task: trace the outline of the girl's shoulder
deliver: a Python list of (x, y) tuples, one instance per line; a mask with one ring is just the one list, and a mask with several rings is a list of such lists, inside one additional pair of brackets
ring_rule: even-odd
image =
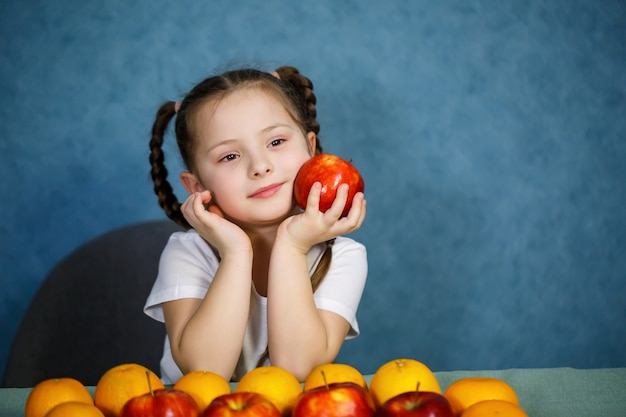
[(333, 246), (333, 251), (338, 253), (344, 251), (357, 251), (361, 252), (366, 253), (366, 249), (365, 245), (351, 238), (343, 236), (340, 236), (335, 239)]
[(174, 232), (169, 238), (164, 249), (163, 256), (184, 257), (188, 257), (206, 260), (207, 259), (218, 258), (216, 250), (194, 230), (190, 229), (191, 230)]
[(193, 229), (190, 229), (186, 231), (178, 231), (171, 234), (168, 241), (167, 245), (182, 245), (191, 246), (200, 245), (203, 241), (206, 245), (206, 241)]

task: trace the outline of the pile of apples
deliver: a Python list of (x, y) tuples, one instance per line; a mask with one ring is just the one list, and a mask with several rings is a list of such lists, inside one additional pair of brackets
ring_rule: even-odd
[(371, 417), (375, 415), (379, 417), (455, 417), (447, 400), (439, 393), (424, 391), (415, 391), (402, 393), (391, 398), (377, 408), (367, 390), (359, 385), (349, 382), (338, 382), (303, 392), (298, 399), (292, 413), (292, 417)]
[(130, 399), (123, 408), (120, 417), (299, 417), (456, 417), (443, 394), (418, 390), (402, 393), (389, 399), (377, 408), (367, 388), (352, 382), (337, 382), (303, 391), (288, 416), (282, 416), (277, 407), (263, 395), (253, 392), (235, 392), (222, 395), (214, 399), (205, 410), (200, 410), (194, 400), (185, 392), (171, 388), (164, 388)]

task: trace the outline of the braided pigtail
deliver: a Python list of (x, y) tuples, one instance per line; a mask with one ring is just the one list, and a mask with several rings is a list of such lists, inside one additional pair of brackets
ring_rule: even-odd
[[(306, 132), (314, 132), (317, 136), (315, 153), (318, 154), (323, 152), (320, 142), (319, 137), (320, 126), (317, 120), (316, 97), (313, 91), (313, 84), (311, 80), (300, 73), (296, 68), (288, 66), (277, 68), (276, 72), (280, 79), (292, 86), (298, 96), (294, 101), (304, 109), (303, 113), (305, 128)], [(332, 246), (334, 243), (334, 239), (326, 241), (326, 249), (311, 278), (313, 291), (315, 291), (324, 278), (330, 267), (332, 256)]]
[(277, 69), (276, 72), (281, 80), (289, 84), (297, 95), (294, 100), (304, 111), (303, 115), (306, 132), (313, 132), (317, 136), (315, 154), (322, 153), (322, 147), (320, 143), (319, 136), (320, 126), (317, 120), (316, 97), (313, 91), (313, 84), (311, 80), (300, 73), (296, 68), (288, 66), (284, 66)]
[(164, 164), (164, 153), (162, 147), (167, 127), (172, 118), (176, 115), (175, 102), (166, 102), (158, 109), (153, 127), (149, 146), (150, 150), (149, 160), (151, 167), (151, 175), (154, 185), (154, 191), (158, 198), (159, 205), (162, 207), (168, 217), (176, 223), (186, 229), (190, 228), (180, 209), (180, 204), (174, 193), (171, 185), (167, 179), (168, 171)]
[(314, 293), (323, 280), (329, 269), (331, 264), (332, 256), (332, 249), (335, 239), (332, 239), (326, 242), (326, 247), (322, 256), (316, 268), (311, 277), (311, 284)]

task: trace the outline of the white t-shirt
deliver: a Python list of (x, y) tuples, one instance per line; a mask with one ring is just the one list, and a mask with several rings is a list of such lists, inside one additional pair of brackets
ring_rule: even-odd
[[(186, 232), (175, 232), (170, 238), (161, 256), (158, 275), (144, 308), (145, 313), (156, 320), (164, 322), (162, 303), (183, 298), (204, 298), (219, 265), (219, 259), (205, 240), (192, 229)], [(367, 277), (367, 258), (365, 246), (347, 237), (338, 237), (332, 248), (332, 261), (328, 273), (314, 294), (314, 300), (317, 308), (333, 312), (344, 318), (351, 326), (346, 339), (355, 338), (359, 333), (356, 314)], [(250, 306), (248, 323), (241, 355), (232, 379), (237, 381), (248, 371), (254, 368), (267, 346), (267, 299), (259, 295), (251, 284)], [(173, 384), (183, 375), (173, 359), (168, 338), (166, 336), (161, 364), (161, 378), (165, 384)], [(313, 247), (307, 255), (307, 259), (310, 273), (314, 271), (324, 251), (325, 243)]]

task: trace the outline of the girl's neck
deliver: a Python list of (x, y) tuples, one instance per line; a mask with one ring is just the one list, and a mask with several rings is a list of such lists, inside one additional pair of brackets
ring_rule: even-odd
[(268, 248), (271, 250), (272, 247), (276, 238), (277, 231), (281, 223), (288, 217), (299, 213), (300, 209), (294, 205), (292, 211), (286, 216), (271, 223), (261, 225), (257, 224), (243, 224), (230, 219), (241, 227), (248, 236), (251, 242), (254, 254), (258, 249)]
[[(258, 293), (263, 296), (267, 296), (267, 290), (269, 263), (277, 232), (280, 224), (284, 219), (274, 223), (265, 225), (239, 225), (245, 232), (248, 236), (251, 242), (253, 253), (252, 279)], [(290, 215), (298, 214), (299, 209), (295, 205)]]
[(252, 279), (256, 290), (259, 295), (266, 297), (267, 293), (269, 262), (276, 235), (277, 227), (273, 227), (262, 230), (247, 231), (249, 237), (252, 245), (253, 254), (252, 275)]
[(272, 247), (275, 239), (278, 226), (268, 226), (270, 227), (265, 227), (250, 229), (244, 229), (249, 238), (254, 252), (256, 252), (256, 248)]

